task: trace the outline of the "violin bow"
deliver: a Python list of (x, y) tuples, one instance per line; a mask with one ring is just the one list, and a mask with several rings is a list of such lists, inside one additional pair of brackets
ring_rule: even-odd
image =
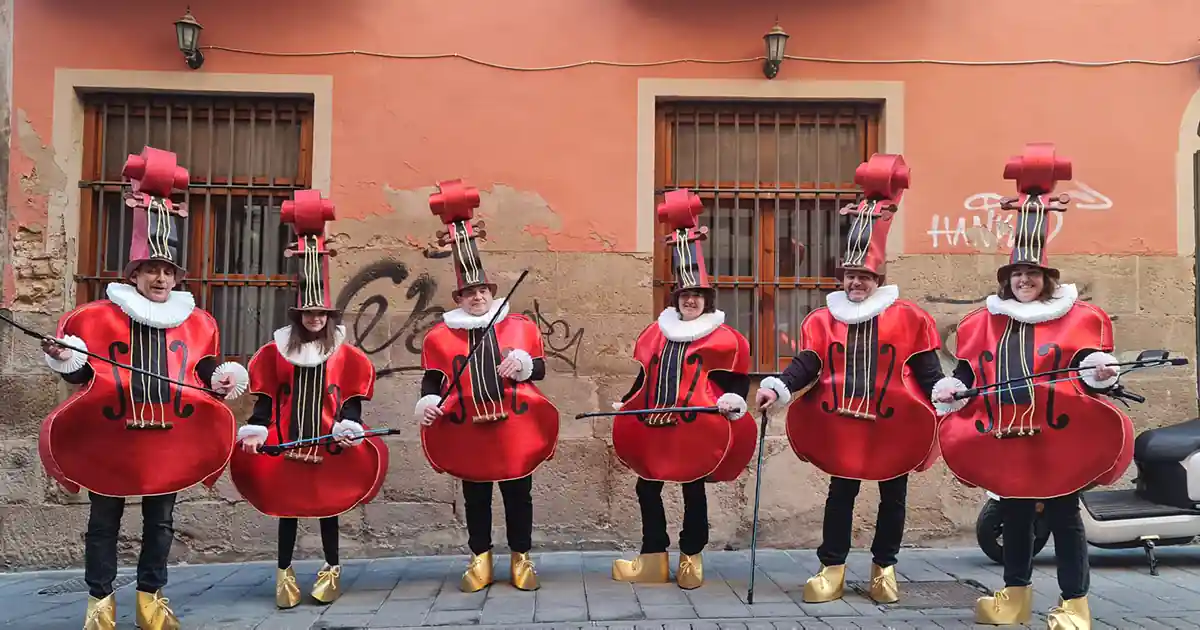
[(439, 407), (444, 403), (450, 392), (454, 388), (466, 367), (469, 365), (472, 358), (487, 337), (487, 333), (492, 330), (501, 311), (507, 306), (512, 295), (529, 273), (529, 269), (525, 269), (514, 283), (500, 305), (493, 314), (487, 326), (476, 342), (472, 345), (464, 362), (455, 372), (452, 378), (448, 383), (446, 393), (442, 394), (437, 406)]
[[(1005, 387), (1017, 383), (1026, 382), (1036, 378), (1071, 372), (1081, 372), (1085, 370), (1093, 370), (1101, 366), (1070, 367), (1036, 373), (964, 390), (953, 394), (954, 400), (961, 400), (973, 397), (995, 389), (997, 393), (1012, 391), (1019, 388)], [(1106, 364), (1102, 367), (1131, 367), (1131, 369), (1118, 375), (1118, 380), (1125, 374), (1138, 370), (1156, 367), (1179, 366), (1188, 365), (1189, 361), (1186, 357), (1169, 357), (1161, 359), (1138, 360)], [(1047, 381), (1047, 384), (1081, 379), (1083, 374), (1077, 374), (1069, 377)]]
[(583, 419), (597, 417), (608, 417), (632, 415), (643, 415), (681, 413), (720, 413), (719, 407), (713, 406), (690, 406), (688, 407), (674, 407), (632, 410), (581, 413), (576, 415), (574, 419)]
[[(325, 435), (272, 445), (263, 445), (259, 446), (259, 452), (269, 455), (279, 455), (286, 451), (313, 445), (320, 445), (330, 443), (343, 436), (330, 433)], [(343, 435), (352, 440), (361, 440), (369, 437), (384, 436), (400, 433), (400, 429), (384, 428), (364, 430), (361, 434)]]
[(57, 339), (30, 329), (16, 322), (6, 315), (4, 311), (0, 309), (0, 320), (5, 322), (21, 331), (28, 336), (44, 341), (49, 341), (74, 352), (78, 352), (116, 367), (164, 381), (182, 387), (194, 389), (222, 398), (225, 396), (207, 387), (194, 385), (176, 380), (139, 368), (121, 363), (85, 350), (74, 348), (61, 343)]

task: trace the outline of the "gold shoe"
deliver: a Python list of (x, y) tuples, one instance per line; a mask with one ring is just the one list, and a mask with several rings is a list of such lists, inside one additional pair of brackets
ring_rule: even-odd
[(677, 585), (682, 589), (689, 590), (701, 587), (704, 581), (702, 559), (701, 554), (687, 555), (681, 553), (676, 579)]
[(895, 573), (894, 566), (883, 568), (873, 563), (871, 567), (871, 575), (869, 593), (871, 599), (878, 603), (888, 604), (897, 602), (899, 598), (899, 590)]
[(340, 586), (339, 582), (340, 578), (340, 565), (336, 566), (331, 566), (326, 563), (318, 573), (318, 578), (314, 584), (311, 595), (314, 599), (323, 604), (329, 604), (336, 600), (341, 594)]
[(276, 582), (276, 604), (279, 609), (289, 609), (298, 605), (301, 601), (301, 597), (294, 571), (292, 567), (285, 569), (277, 569)]
[(1059, 600), (1059, 605), (1051, 610), (1047, 618), (1049, 630), (1090, 630), (1091, 626), (1090, 610), (1086, 596), (1067, 600)]
[(460, 590), (469, 593), (476, 592), (490, 585), (493, 581), (493, 566), (491, 549), (483, 554), (473, 555), (467, 569), (463, 574), (460, 585)]
[(992, 625), (1020, 625), (1029, 623), (1032, 613), (1033, 592), (1031, 585), (1022, 587), (1007, 587), (997, 592), (991, 597), (982, 597), (977, 600), (975, 608), (975, 622), (979, 624)]
[(845, 564), (833, 566), (822, 566), (820, 572), (806, 581), (803, 593), (803, 601), (807, 603), (824, 603), (841, 599), (844, 593), (845, 579)]
[(528, 591), (533, 591), (538, 589), (540, 585), (533, 561), (529, 557), (529, 553), (517, 553), (513, 552), (510, 556), (511, 561), (510, 574), (510, 580), (512, 585), (519, 590)]
[(669, 568), (669, 557), (667, 552), (641, 554), (631, 561), (622, 559), (614, 560), (612, 567), (612, 580), (636, 583), (666, 583), (670, 581)]
[(155, 593), (136, 592), (137, 601), (136, 620), (137, 627), (143, 630), (179, 630), (181, 626), (173, 611), (168, 607), (169, 600), (162, 596), (161, 590)]
[(116, 626), (115, 599), (111, 592), (109, 595), (101, 599), (89, 596), (87, 610), (83, 630), (115, 630)]

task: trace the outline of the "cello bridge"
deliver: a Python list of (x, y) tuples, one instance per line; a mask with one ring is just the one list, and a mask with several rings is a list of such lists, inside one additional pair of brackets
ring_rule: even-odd
[(168, 430), (173, 428), (173, 423), (166, 421), (151, 421), (128, 419), (126, 422), (126, 429), (131, 430)]
[(841, 416), (870, 422), (874, 422), (877, 418), (875, 414), (849, 409), (842, 407), (837, 410), (836, 413)]
[(651, 427), (662, 427), (673, 426), (678, 423), (675, 414), (667, 413), (650, 413), (645, 421), (645, 425)]
[(504, 420), (508, 418), (508, 414), (506, 410), (498, 413), (476, 414), (473, 418), (474, 423), (479, 424), (495, 422)]
[(318, 464), (323, 461), (323, 457), (314, 453), (308, 453), (295, 450), (290, 450), (284, 453), (284, 458), (303, 463), (314, 464)]
[(997, 439), (1005, 439), (1026, 438), (1035, 436), (1041, 432), (1040, 427), (1029, 427), (1016, 429), (1010, 428), (992, 432)]

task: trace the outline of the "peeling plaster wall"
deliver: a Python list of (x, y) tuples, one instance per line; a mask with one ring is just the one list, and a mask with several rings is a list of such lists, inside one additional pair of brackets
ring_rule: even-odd
[[(403, 429), (390, 438), (390, 475), (377, 500), (342, 517), (345, 557), (466, 552), (460, 484), (428, 468), (413, 419), (421, 336), (451, 302), (454, 275), (426, 203), (433, 180), (461, 176), (480, 188), (488, 239), (480, 245), (489, 271), (504, 292), (524, 267), (532, 270), (513, 303), (541, 326), (549, 358), (543, 389), (562, 411), (559, 452), (535, 475), (535, 545), (547, 548), (636, 548), (640, 534), (633, 477), (612, 455), (610, 419), (573, 420), (576, 413), (604, 409), (624, 393), (637, 373), (630, 348), (638, 333), (654, 319), (651, 258), (638, 250), (635, 181), (637, 79), (644, 77), (759, 79), (757, 66), (666, 66), (654, 69), (588, 67), (553, 73), (516, 73), (452, 60), (414, 62), (356, 57), (270, 58), (210, 51), (203, 73), (317, 74), (334, 77), (331, 196), (339, 207), (333, 279), (352, 339), (374, 360), (380, 378), (365, 421)], [(931, 241), (930, 221), (963, 216), (964, 198), (985, 189), (1010, 193), (1000, 176), (1003, 160), (1030, 139), (1063, 139), (1080, 170), (1101, 210), (1072, 210), (1063, 237), (1049, 247), (1066, 278), (1114, 316), (1119, 351), (1161, 346), (1194, 357), (1196, 345), (1193, 257), (1177, 255), (1169, 164), (1179, 145), (1174, 128), (1195, 88), (1193, 68), (1044, 69), (821, 65), (789, 61), (772, 85), (811, 79), (904, 82), (906, 156), (914, 169), (914, 187), (906, 197), (905, 251), (888, 268), (904, 295), (935, 314), (951, 361), (957, 318), (981, 304), (1004, 253), (995, 251), (996, 229), (950, 228)], [(499, 6), (483, 0), (420, 1), (397, 3), (342, 2), (334, 22), (325, 7), (265, 0), (248, 9), (228, 0), (213, 0), (204, 8), (205, 42), (267, 50), (351, 49), (441, 51), (457, 41), (473, 56), (523, 65), (549, 65), (582, 59), (740, 58), (759, 53), (761, 33), (778, 14), (786, 25), (803, 23), (805, 51), (843, 57), (1013, 57), (1006, 43), (980, 44), (1010, 21), (1031, 36), (1022, 57), (1174, 57), (1196, 19), (1141, 20), (1142, 9), (1095, 8), (1082, 23), (1076, 11), (1024, 0), (963, 9), (958, 0), (932, 0), (922, 13), (891, 4), (762, 2), (747, 6), (708, 0), (586, 4), (588, 29), (562, 31), (562, 24), (581, 24), (579, 6), (519, 0)], [(0, 141), (11, 146), (11, 167), (3, 172), (4, 306), (30, 327), (49, 331), (71, 303), (71, 270), (62, 261), (77, 239), (48, 208), (61, 205), (74, 176), (52, 147), (54, 70), (99, 67), (185, 73), (164, 25), (179, 16), (176, 5), (145, 3), (137, 14), (80, 0), (21, 5), (14, 104), (0, 97)], [(36, 437), (41, 420), (71, 391), (46, 369), (35, 342), (0, 327), (0, 565), (11, 568), (78, 566), (88, 499), (67, 494), (48, 481), (37, 458)], [(226, 475), (214, 489), (184, 492), (177, 509), (175, 559), (192, 562), (274, 557), (276, 524), (242, 502)], [(771, 420), (764, 469), (761, 541), (766, 546), (809, 547), (817, 545), (827, 480), (791, 454), (779, 413)], [(907, 543), (939, 546), (969, 539), (983, 493), (955, 483), (941, 464), (911, 479)], [(1149, 401), (1131, 412), (1140, 430), (1196, 416), (1196, 372), (1190, 368), (1129, 381)], [(709, 486), (713, 548), (748, 545), (755, 478), (752, 469), (735, 483)], [(1011, 115), (1012, 101), (993, 97), (1034, 82), (1074, 95), (1032, 104), (1029, 114)], [(868, 483), (857, 500), (855, 544), (868, 546), (879, 493)], [(879, 50), (857, 37), (864, 11), (895, 29)], [(136, 555), (140, 526), (132, 508), (122, 527), (121, 550), (126, 562)], [(304, 523), (300, 557), (318, 555), (321, 541), (312, 523)], [(666, 492), (674, 532), (680, 519), (679, 493)], [(1165, 0), (1177, 13), (1200, 17), (1200, 5)], [(504, 547), (502, 504), (495, 500), (495, 542)], [(117, 25), (149, 35), (98, 40), (96, 33), (121, 33)], [(1023, 16), (1035, 9), (1047, 19), (1030, 28)], [(11, 4), (0, 7), (0, 29), (12, 19)], [(953, 86), (971, 99), (947, 98), (947, 85)], [(238, 401), (236, 416), (247, 417), (249, 401)], [(13, 59), (7, 39), (0, 60)], [(264, 20), (280, 27), (262, 33)]]

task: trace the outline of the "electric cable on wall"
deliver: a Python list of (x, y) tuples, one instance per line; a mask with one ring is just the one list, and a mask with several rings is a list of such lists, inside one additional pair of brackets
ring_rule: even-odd
[[(212, 45), (207, 45), (200, 48), (248, 55), (282, 57), (323, 57), (352, 55), (403, 60), (459, 59), (482, 66), (504, 70), (524, 72), (541, 72), (571, 69), (588, 66), (629, 67), (651, 67), (684, 64), (719, 65), (730, 65), (761, 62), (765, 60), (765, 56), (720, 60), (687, 58), (640, 62), (627, 62), (596, 60), (589, 60), (550, 66), (514, 66), (492, 62), (457, 53), (405, 54), (358, 50), (303, 52), (283, 52), (254, 50)], [(1084, 61), (1059, 59), (1007, 60), (984, 60), (980, 61), (925, 59), (846, 59), (784, 55), (786, 60), (828, 64), (891, 65), (1008, 66), (1041, 65), (1060, 65), (1078, 67), (1108, 67), (1124, 65), (1171, 66), (1187, 64), (1200, 60), (1200, 55), (1174, 60), (1127, 59), (1103, 61)]]

